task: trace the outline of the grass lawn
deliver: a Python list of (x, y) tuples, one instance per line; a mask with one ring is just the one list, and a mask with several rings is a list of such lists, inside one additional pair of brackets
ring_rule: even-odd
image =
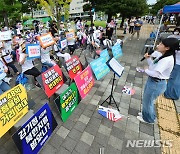
[[(100, 26), (105, 28), (106, 26), (106, 21), (96, 21), (94, 22), (95, 26)], [(121, 20), (118, 20), (118, 24), (122, 23), (121, 22)], [(90, 25), (90, 21), (87, 21), (87, 24)]]

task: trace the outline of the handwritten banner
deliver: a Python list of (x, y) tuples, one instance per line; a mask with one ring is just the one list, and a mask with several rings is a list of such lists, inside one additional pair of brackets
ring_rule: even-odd
[(42, 74), (42, 79), (44, 87), (45, 92), (48, 97), (51, 97), (63, 84), (64, 83), (63, 78), (62, 72), (58, 65), (56, 65), (52, 67), (43, 73)]
[(72, 58), (67, 61), (66, 62), (67, 70), (70, 78), (73, 79), (74, 79), (74, 77), (80, 73), (81, 71), (82, 73), (82, 66), (80, 61), (78, 57), (77, 56), (73, 56)]
[(12, 137), (15, 143), (21, 154), (37, 154), (39, 151), (41, 149), (57, 126), (57, 123), (47, 103), (43, 106), (29, 119)]
[(28, 108), (27, 95), (25, 88), (20, 84), (2, 94), (1, 96), (0, 94), (0, 137), (1, 137), (13, 126), (28, 112)]
[(122, 56), (122, 50), (120, 44), (118, 44), (112, 47), (112, 51), (114, 58), (118, 59), (118, 58)]
[(28, 59), (40, 58), (40, 45), (38, 44), (27, 44), (26, 47), (26, 52), (28, 55), (27, 59)]
[(49, 31), (49, 33), (41, 35), (42, 36), (38, 36), (38, 41), (39, 39), (40, 45), (44, 48), (45, 48), (54, 44), (55, 42), (51, 33)]
[(88, 93), (89, 93), (92, 88), (94, 84), (94, 80), (90, 66), (87, 67), (79, 74), (74, 78), (75, 82), (77, 86), (82, 99), (84, 99)]
[(96, 59), (90, 63), (90, 65), (95, 75), (97, 80), (101, 79), (103, 77), (108, 73), (110, 72), (110, 70), (106, 63), (106, 59), (102, 57), (100, 57)]
[(102, 51), (101, 50), (100, 57), (104, 57), (106, 61), (107, 62), (110, 58), (109, 54), (107, 49), (106, 49)]
[(0, 40), (11, 40), (12, 38), (11, 31), (3, 31), (5, 32), (0, 32)]

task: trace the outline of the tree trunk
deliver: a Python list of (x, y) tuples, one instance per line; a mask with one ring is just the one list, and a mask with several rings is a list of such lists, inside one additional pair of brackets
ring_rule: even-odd
[(31, 18), (33, 18), (33, 8), (31, 8)]
[(3, 11), (3, 17), (5, 26), (9, 27), (7, 26), (9, 26), (8, 20), (8, 16), (6, 11)]
[(107, 23), (110, 23), (112, 18), (112, 14), (110, 13), (108, 13), (108, 16)]
[(122, 20), (120, 26), (120, 28), (122, 28), (124, 23), (125, 18), (126, 17), (122, 16)]

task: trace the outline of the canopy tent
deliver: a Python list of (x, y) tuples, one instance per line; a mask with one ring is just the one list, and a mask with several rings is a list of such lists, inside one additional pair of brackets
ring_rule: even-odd
[(163, 11), (163, 13), (180, 13), (180, 2), (176, 3), (178, 4), (164, 6)]

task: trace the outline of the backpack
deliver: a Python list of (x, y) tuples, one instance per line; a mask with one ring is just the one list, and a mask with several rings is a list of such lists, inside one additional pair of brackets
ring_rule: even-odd
[(16, 78), (15, 84), (17, 85), (19, 84), (26, 85), (24, 84), (28, 83), (28, 79), (25, 75), (24, 73), (20, 73)]

